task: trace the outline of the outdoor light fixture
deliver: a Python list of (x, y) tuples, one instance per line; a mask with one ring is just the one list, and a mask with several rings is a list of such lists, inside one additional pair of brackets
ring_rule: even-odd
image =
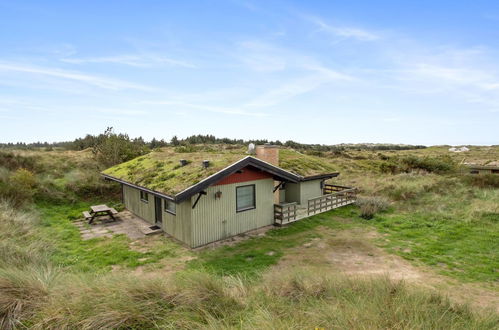
[(215, 198), (218, 199), (220, 199), (222, 195), (222, 192), (221, 191), (217, 191), (215, 194)]

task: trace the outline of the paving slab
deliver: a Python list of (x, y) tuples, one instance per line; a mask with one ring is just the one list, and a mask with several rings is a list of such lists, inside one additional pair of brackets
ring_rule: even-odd
[(129, 212), (126, 210), (115, 215), (116, 221), (106, 219), (104, 220), (96, 220), (93, 224), (89, 225), (84, 221), (77, 221), (73, 223), (80, 231), (82, 239), (86, 240), (94, 238), (105, 237), (109, 238), (116, 234), (126, 234), (130, 239), (134, 240), (142, 238), (154, 231), (149, 228), (151, 224)]

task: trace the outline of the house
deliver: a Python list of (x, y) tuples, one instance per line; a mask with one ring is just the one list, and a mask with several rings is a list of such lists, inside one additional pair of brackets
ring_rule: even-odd
[(159, 227), (169, 235), (191, 247), (197, 247), (262, 227), (276, 224), (282, 225), (316, 213), (324, 212), (330, 209), (353, 203), (355, 199), (355, 190), (348, 187), (336, 186), (325, 182), (339, 175), (330, 163), (320, 158), (302, 154), (293, 150), (270, 145), (263, 145), (250, 150), (256, 154), (249, 154), (242, 148), (232, 149), (228, 146), (203, 147), (199, 150), (184, 152), (185, 147), (165, 148), (105, 170), (102, 174), (105, 179), (121, 183), (123, 203), (128, 210), (153, 225)]
[(499, 164), (495, 163), (490, 163), (486, 165), (471, 164), (467, 164), (469, 171), (470, 174), (499, 174)]
[(466, 152), (470, 150), (470, 149), (464, 146), (462, 147), (452, 147), (448, 149), (451, 152), (457, 152), (455, 153)]

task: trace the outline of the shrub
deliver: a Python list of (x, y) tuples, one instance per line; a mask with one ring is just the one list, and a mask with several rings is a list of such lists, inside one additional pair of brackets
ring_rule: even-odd
[(27, 156), (12, 152), (8, 151), (0, 151), (0, 163), (4, 167), (10, 170), (15, 170), (21, 168), (25, 168), (33, 171), (37, 171), (41, 170), (41, 165), (37, 162), (37, 158), (33, 156)]
[(393, 174), (402, 173), (407, 173), (415, 171), (423, 171), (431, 173), (437, 173), (441, 174), (455, 171), (457, 167), (456, 163), (448, 156), (435, 158), (431, 157), (419, 157), (411, 155), (409, 156), (389, 158), (384, 156), (378, 166), (381, 172)]
[(386, 198), (380, 197), (374, 196), (376, 197), (359, 197), (356, 202), (356, 203), (360, 208), (361, 213), (361, 217), (367, 219), (372, 219), (376, 213), (386, 210), (389, 206), (389, 202)]
[(96, 139), (95, 145), (93, 146), (92, 151), (99, 162), (105, 166), (111, 166), (130, 160), (146, 153), (147, 153), (148, 149), (144, 142), (140, 139), (131, 140), (127, 134), (118, 134), (114, 133), (112, 127), (108, 127), (104, 133), (99, 135)]
[(37, 180), (34, 174), (28, 170), (23, 168), (18, 168), (15, 172), (10, 174), (6, 179), (0, 179), (0, 197), (11, 202), (14, 206), (18, 207), (28, 202), (31, 202), (37, 190)]
[(406, 172), (413, 170), (423, 170), (432, 173), (443, 173), (450, 172), (455, 169), (456, 165), (453, 160), (449, 157), (441, 157), (437, 158), (427, 157), (407, 156), (400, 159), (402, 165)]
[(400, 170), (399, 165), (395, 162), (388, 160), (384, 160), (378, 164), (379, 168), (382, 173), (396, 174), (400, 172)]

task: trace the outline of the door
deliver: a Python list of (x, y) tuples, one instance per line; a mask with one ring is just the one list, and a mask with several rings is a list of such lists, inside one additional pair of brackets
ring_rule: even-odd
[(162, 199), (156, 196), (155, 197), (155, 225), (162, 227), (162, 209), (161, 205)]

